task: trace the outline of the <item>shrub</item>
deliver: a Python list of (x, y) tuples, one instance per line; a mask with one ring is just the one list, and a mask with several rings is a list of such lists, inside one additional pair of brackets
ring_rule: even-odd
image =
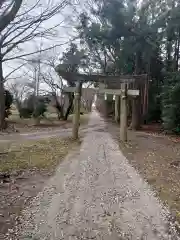
[(164, 129), (170, 131), (180, 134), (180, 73), (178, 72), (174, 73), (168, 73), (166, 77), (165, 78), (164, 85), (162, 89), (162, 95), (161, 93), (162, 101), (162, 117)]
[(26, 108), (20, 108), (19, 110), (19, 114), (20, 118), (31, 118), (33, 113), (34, 112), (30, 109)]
[(11, 114), (11, 113), (10, 109), (13, 102), (13, 95), (7, 90), (5, 90), (5, 118), (8, 118)]
[(24, 101), (23, 105), (24, 106), (19, 109), (19, 114), (21, 118), (31, 118), (33, 116), (35, 118), (39, 118), (37, 117), (43, 116), (44, 118), (44, 114), (47, 110), (47, 105), (46, 105), (49, 101), (49, 99), (45, 97), (42, 96), (38, 97), (38, 98), (33, 95), (31, 95)]
[(37, 105), (33, 113), (33, 117), (36, 118), (40, 117), (41, 116), (45, 117), (44, 116), (44, 115), (47, 110), (47, 106), (45, 102), (43, 101), (39, 101), (39, 103), (37, 103)]

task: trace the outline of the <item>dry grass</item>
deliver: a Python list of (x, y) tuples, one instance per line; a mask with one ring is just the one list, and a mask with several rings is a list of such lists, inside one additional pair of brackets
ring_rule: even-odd
[(71, 138), (61, 139), (57, 137), (55, 138), (50, 138), (46, 140), (32, 141), (26, 141), (22, 143), (9, 143), (4, 144), (4, 143), (0, 145), (0, 173), (10, 173), (16, 171), (24, 170), (28, 169), (49, 170), (54, 170), (60, 161), (67, 155), (68, 151), (74, 147), (79, 145), (81, 142), (73, 141)]
[(160, 136), (152, 134), (147, 134), (142, 132), (138, 132), (128, 131), (128, 143), (126, 144), (119, 142), (118, 127), (119, 126), (109, 124), (109, 130), (117, 141), (118, 141), (122, 152), (126, 156), (130, 163), (147, 181), (152, 187), (158, 196), (164, 204), (168, 206), (171, 211), (180, 224), (180, 187), (179, 189), (180, 181), (180, 150), (180, 142), (174, 140), (165, 136)]
[[(71, 115), (69, 116), (67, 121), (59, 120), (57, 118), (57, 114), (53, 112), (49, 112), (46, 114), (46, 118), (42, 118), (40, 122), (40, 124), (36, 125), (35, 124), (33, 119), (20, 119), (17, 111), (16, 110), (12, 110), (12, 115), (10, 116), (8, 122), (9, 120), (10, 125), (13, 125), (17, 131), (18, 130), (20, 132), (26, 132), (37, 131), (46, 128), (56, 128), (60, 127), (65, 128), (70, 128), (72, 127), (73, 119), (73, 115)], [(89, 115), (88, 113), (84, 113), (84, 115), (81, 115), (80, 118), (80, 123), (81, 125), (85, 125), (87, 124), (89, 119)]]
[[(35, 197), (42, 189), (47, 180), (53, 174), (57, 166), (71, 150), (76, 150), (78, 155), (78, 152), (80, 141), (73, 141), (71, 138), (61, 139), (57, 137), (55, 138), (51, 138), (44, 140), (34, 141), (32, 140), (21, 143), (20, 140), (16, 143), (13, 142), (4, 144), (0, 143), (0, 204), (1, 202), (0, 211), (0, 239), (4, 239), (9, 229), (13, 229), (15, 222), (17, 222), (21, 213), (21, 210), (27, 206), (33, 197)], [(14, 239), (14, 232), (12, 232), (11, 238)]]
[[(166, 206), (168, 206), (171, 211), (176, 218), (176, 219), (180, 224), (180, 192), (179, 183), (180, 185), (179, 167), (175, 167), (171, 165), (175, 160), (179, 162), (178, 157), (179, 159), (179, 154), (177, 150), (179, 146), (173, 143), (169, 143), (167, 139), (161, 139), (149, 136), (146, 141), (143, 137), (144, 143), (137, 137), (136, 143), (133, 141), (128, 144), (124, 144), (120, 143), (120, 147), (123, 152), (127, 157), (132, 166), (136, 168), (152, 187), (158, 196)], [(144, 147), (145, 140), (149, 146)]]

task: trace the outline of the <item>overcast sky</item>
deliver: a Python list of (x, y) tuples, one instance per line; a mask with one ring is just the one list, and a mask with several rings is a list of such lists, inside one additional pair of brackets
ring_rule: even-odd
[[(60, 23), (62, 24), (56, 28), (57, 36), (50, 39), (42, 39), (42, 49), (50, 47), (56, 44), (64, 44), (61, 46), (59, 46), (52, 50), (46, 52), (42, 54), (48, 57), (55, 56), (57, 57), (61, 55), (63, 51), (67, 48), (69, 42), (76, 36), (75, 25), (78, 23), (74, 21), (77, 17), (80, 12), (88, 10), (86, 6), (85, 7), (86, 0), (69, 0), (73, 4), (70, 6), (68, 6), (61, 12), (47, 21), (43, 23), (43, 28), (49, 28), (54, 26)], [(20, 54), (29, 53), (35, 51), (40, 48), (41, 41), (39, 37), (30, 42), (24, 43), (19, 46), (20, 50), (10, 53), (9, 56), (19, 55)], [(4, 76), (5, 76), (14, 69), (22, 65), (22, 61), (18, 60), (12, 60), (4, 63), (3, 66)], [(27, 70), (26, 66), (21, 68), (20, 68), (10, 76), (12, 78), (22, 77), (22, 82), (23, 80), (23, 75)], [(58, 3), (63, 0), (41, 0), (41, 7), (34, 10), (38, 12), (42, 12), (48, 1), (50, 1), (54, 4)], [(24, 11), (24, 9), (30, 8), (34, 3), (39, 0), (24, 0), (24, 3), (20, 11), (20, 13)], [(36, 56), (35, 54), (31, 57)], [(56, 74), (53, 76), (57, 77)], [(27, 76), (24, 77), (27, 78)]]
[[(68, 6), (60, 13), (43, 23), (43, 27), (47, 28), (52, 27), (57, 24), (62, 23), (61, 26), (56, 27), (57, 35), (58, 36), (52, 38), (48, 40), (46, 39), (42, 39), (42, 49), (50, 47), (56, 44), (63, 44), (65, 45), (60, 46), (56, 47), (54, 50), (50, 50), (46, 52), (47, 56), (55, 55), (57, 56), (61, 54), (67, 47), (69, 45), (64, 43), (66, 43), (70, 41), (75, 35), (75, 33), (74, 24), (72, 20), (75, 15), (77, 14), (72, 6)], [(27, 53), (35, 51), (40, 48), (40, 42), (41, 42), (40, 38), (39, 38), (30, 42), (21, 44), (20, 47), (20, 52), (15, 52), (16, 55)], [(14, 69), (21, 65), (23, 61), (15, 60), (11, 60), (6, 62), (5, 62), (3, 66), (4, 76), (5, 76)], [(25, 69), (22, 68), (15, 72), (11, 77), (15, 77), (23, 75), (22, 74), (22, 73)], [(37, 1), (38, 0), (26, 0), (25, 3), (26, 4), (25, 8), (30, 7), (33, 3)], [(46, 4), (48, 0), (41, 0), (42, 4), (42, 9)], [(60, 0), (53, 0), (54, 4), (59, 3)], [(9, 56), (14, 56), (14, 52), (10, 52)], [(22, 11), (24, 11), (24, 5), (21, 10)], [(76, 4), (78, 4), (78, 1), (76, 1)], [(39, 8), (38, 11), (42, 11)], [(81, 8), (76, 8), (79, 9)]]

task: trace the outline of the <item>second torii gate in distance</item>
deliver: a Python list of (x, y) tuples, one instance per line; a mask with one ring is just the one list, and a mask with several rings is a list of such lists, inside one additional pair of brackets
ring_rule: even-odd
[[(128, 90), (127, 85), (126, 83), (125, 83), (121, 85), (121, 89), (117, 90), (118, 89), (100, 89), (96, 88), (94, 89), (95, 93), (107, 94), (108, 95), (113, 95), (117, 97), (121, 96), (120, 115), (120, 139), (123, 141), (127, 141), (127, 98), (130, 97), (138, 97), (139, 95), (139, 90)], [(80, 98), (80, 94), (79, 85), (77, 88), (73, 87), (65, 87), (64, 90), (63, 88), (64, 92), (74, 92), (75, 94), (75, 109), (74, 120), (73, 129), (74, 127), (73, 133), (73, 137), (76, 138), (77, 138), (78, 133), (77, 135), (78, 130), (77, 129), (79, 126), (79, 117), (80, 101), (79, 96)], [(118, 100), (119, 99), (115, 98), (115, 116), (119, 115), (118, 114), (119, 109), (117, 108), (118, 104)]]
[[(135, 98), (139, 96), (139, 90), (137, 89), (128, 89), (129, 84), (134, 82), (137, 78), (147, 78), (147, 75), (127, 75), (113, 76), (99, 75), (97, 74), (93, 75), (89, 75), (77, 73), (67, 72), (59, 69), (58, 73), (65, 79), (71, 81), (76, 82), (76, 87), (74, 88), (67, 87), (63, 89), (66, 92), (73, 92), (75, 93), (74, 100), (74, 108), (73, 129), (72, 134), (74, 139), (78, 138), (79, 125), (80, 115), (81, 95), (82, 91), (82, 84), (86, 82), (91, 82), (102, 83), (106, 84), (108, 80), (109, 81), (114, 82), (118, 84), (120, 83), (120, 85), (119, 89), (102, 89), (94, 88), (97, 93), (111, 94), (112, 95), (121, 96), (120, 119), (120, 137), (121, 141), (127, 141), (127, 114), (127, 100), (128, 96)], [(117, 98), (115, 98), (115, 105), (117, 105)]]

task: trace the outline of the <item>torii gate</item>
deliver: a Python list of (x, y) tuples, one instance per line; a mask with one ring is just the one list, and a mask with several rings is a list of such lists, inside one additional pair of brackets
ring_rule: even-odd
[[(69, 72), (67, 72), (63, 70), (58, 69), (57, 72), (65, 79), (71, 81), (76, 82), (76, 88), (70, 87), (63, 88), (65, 92), (73, 92), (75, 93), (74, 100), (74, 111), (73, 126), (72, 135), (74, 139), (78, 138), (79, 127), (80, 113), (80, 109), (82, 89), (82, 83), (89, 82), (103, 83), (107, 84), (108, 80), (109, 81), (119, 84), (120, 82), (120, 89), (103, 89), (95, 88), (96, 93), (111, 94), (109, 95), (121, 96), (120, 113), (120, 140), (123, 141), (127, 141), (127, 126), (128, 128), (127, 117), (128, 113), (127, 112), (127, 98), (130, 97), (137, 98), (140, 94), (140, 93), (139, 89), (128, 89), (129, 85), (129, 84), (134, 83), (136, 79), (147, 79), (147, 74), (141, 75), (127, 75), (111, 76), (95, 74), (88, 75), (84, 74)], [(117, 109), (118, 104), (118, 100), (116, 96), (115, 98), (115, 115), (117, 115), (118, 107)]]

